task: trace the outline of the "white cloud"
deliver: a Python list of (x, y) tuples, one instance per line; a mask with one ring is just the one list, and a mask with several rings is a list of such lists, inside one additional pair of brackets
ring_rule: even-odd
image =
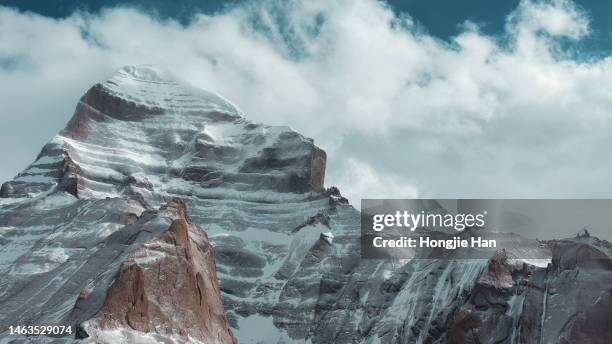
[(380, 2), (368, 0), (332, 2), (316, 1), (251, 3), (214, 16), (198, 15), (187, 25), (155, 19), (132, 9), (115, 8), (98, 15), (77, 13), (67, 19), (55, 20), (0, 7), (0, 95), (1, 113), (0, 144), (6, 148), (1, 175), (5, 179), (29, 163), (40, 147), (69, 119), (79, 96), (91, 85), (124, 64), (161, 64), (195, 85), (220, 93), (240, 106), (252, 119), (272, 124), (288, 125), (313, 138), (328, 151), (328, 184), (338, 184), (356, 205), (360, 197), (405, 197), (417, 194), (429, 197), (611, 197), (612, 189), (607, 180), (612, 170), (612, 156), (606, 152), (612, 141), (612, 59), (608, 57), (589, 61), (574, 60), (569, 42), (577, 42), (589, 33), (588, 16), (568, 1), (537, 2), (524, 0), (508, 18), (505, 37), (489, 37), (471, 23), (449, 44), (415, 29), (409, 17), (399, 17)]
[(345, 181), (346, 184), (342, 191), (345, 197), (351, 200), (358, 207), (360, 198), (370, 198), (374, 199), (379, 198), (415, 198), (419, 196), (418, 191), (406, 175), (399, 176), (392, 172), (386, 171), (378, 171), (372, 168), (368, 163), (364, 163), (353, 158), (349, 158), (345, 162), (338, 179)]
[(522, 2), (514, 13), (509, 17), (508, 24), (508, 29), (517, 34), (523, 33), (528, 34), (532, 34), (542, 32), (550, 35), (578, 39), (584, 37), (589, 31), (589, 20), (585, 13), (578, 9), (574, 3), (568, 0), (553, 0), (550, 2), (540, 2), (529, 0)]

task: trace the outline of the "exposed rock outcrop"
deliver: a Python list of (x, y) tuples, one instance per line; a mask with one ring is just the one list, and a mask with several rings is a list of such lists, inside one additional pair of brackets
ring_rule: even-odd
[(79, 188), (83, 187), (83, 183), (80, 174), (80, 169), (78, 165), (67, 155), (62, 162), (61, 171), (61, 175), (58, 182), (57, 191), (64, 191), (78, 198), (79, 192)]
[(151, 240), (147, 241), (134, 250), (121, 265), (114, 281), (108, 290), (103, 307), (94, 318), (81, 325), (85, 332), (97, 342), (105, 342), (112, 343), (113, 336), (107, 332), (119, 329), (132, 330), (153, 334), (155, 338), (189, 338), (205, 343), (236, 343), (225, 316), (218, 284), (213, 250), (204, 231), (187, 220), (185, 206), (180, 200), (175, 200), (178, 216), (171, 224), (168, 230)]
[(14, 188), (11, 184), (10, 182), (6, 182), (2, 184), (0, 188), (0, 197), (6, 198), (7, 197), (11, 196), (14, 192)]
[(583, 241), (579, 238), (548, 242), (553, 249), (552, 264), (540, 268), (519, 262), (509, 257), (505, 253), (499, 254), (490, 260), (487, 271), (479, 277), (466, 304), (460, 307), (450, 324), (449, 341), (455, 343), (575, 343), (583, 342), (594, 343), (609, 343), (612, 339), (612, 324), (610, 303), (612, 302), (612, 261), (608, 254)]

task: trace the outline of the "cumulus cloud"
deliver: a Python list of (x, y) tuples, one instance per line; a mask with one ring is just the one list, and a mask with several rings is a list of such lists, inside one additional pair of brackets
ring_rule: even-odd
[(361, 197), (611, 197), (612, 187), (607, 182), (612, 169), (612, 156), (606, 152), (612, 141), (612, 58), (606, 57), (586, 61), (575, 58), (575, 48), (589, 32), (589, 16), (571, 2), (562, 0), (548, 2), (524, 1), (507, 18), (505, 34), (498, 36), (485, 35), (475, 23), (465, 23), (463, 31), (448, 42), (433, 37), (414, 26), (409, 14), (398, 15), (381, 2), (371, 0), (313, 1), (248, 3), (214, 15), (196, 14), (186, 26), (170, 20), (160, 20), (133, 9), (113, 8), (94, 14), (79, 12), (65, 19), (56, 20), (0, 7), (0, 102), (3, 106), (0, 144), (6, 148), (1, 175), (5, 180), (26, 165), (40, 147), (70, 118), (77, 99), (91, 84), (107, 76), (122, 65), (151, 63), (164, 66), (194, 85), (222, 94), (243, 109), (251, 119), (271, 124), (288, 125), (313, 138), (329, 153), (327, 185), (339, 185), (356, 205)]

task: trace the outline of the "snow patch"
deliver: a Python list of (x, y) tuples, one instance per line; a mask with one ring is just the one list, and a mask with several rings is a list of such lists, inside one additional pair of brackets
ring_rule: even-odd
[(334, 236), (332, 232), (324, 232), (321, 234), (323, 239), (329, 243), (331, 245), (334, 238)]
[(261, 344), (284, 343), (310, 343), (310, 340), (298, 340), (290, 338), (287, 334), (276, 327), (273, 322), (273, 317), (269, 316), (264, 316), (257, 314), (238, 319), (238, 329), (234, 329), (233, 332), (239, 343)]

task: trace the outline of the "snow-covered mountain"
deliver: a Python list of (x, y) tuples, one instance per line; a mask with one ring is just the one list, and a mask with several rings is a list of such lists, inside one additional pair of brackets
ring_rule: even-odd
[(589, 237), (550, 242), (552, 263), (546, 268), (522, 263), (506, 252), (482, 260), (368, 260), (360, 258), (360, 214), (333, 188), (324, 189), (326, 155), (313, 141), (286, 127), (276, 127), (250, 122), (236, 106), (219, 96), (189, 86), (152, 66), (126, 67), (107, 80), (92, 87), (79, 101), (70, 123), (44, 147), (35, 161), (14, 179), (2, 185), (0, 197), (0, 343), (54, 340), (41, 337), (17, 337), (8, 333), (8, 325), (47, 324), (77, 325), (76, 338), (86, 342), (120, 342), (295, 343), (570, 343), (587, 338), (592, 343), (611, 342), (612, 270), (609, 243)]

